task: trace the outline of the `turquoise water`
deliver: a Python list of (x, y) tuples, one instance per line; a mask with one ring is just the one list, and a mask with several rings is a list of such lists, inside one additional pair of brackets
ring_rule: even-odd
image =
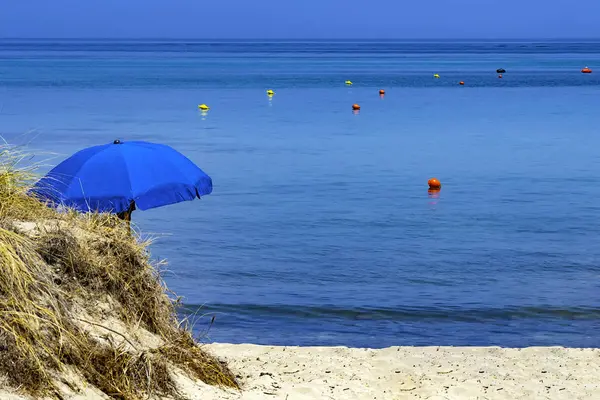
[[(141, 231), (159, 236), (152, 246), (153, 255), (170, 261), (166, 277), (169, 287), (184, 298), (185, 312), (199, 317), (195, 331), (203, 336), (213, 315), (217, 317), (205, 340), (278, 344), (370, 346), (407, 345), (599, 346), (600, 312), (600, 135), (600, 43), (456, 42), (224, 42), (14, 41), (0, 41), (0, 134), (11, 143), (24, 144), (54, 164), (80, 148), (119, 139), (165, 142), (187, 155), (213, 177), (214, 193), (201, 200), (133, 214)], [(428, 195), (426, 181), (435, 175), (444, 185), (438, 198)], [(198, 102), (212, 106), (206, 116), (196, 111)], [(585, 65), (598, 71), (588, 76), (578, 72)], [(350, 105), (360, 103), (362, 111), (353, 115)], [(503, 80), (496, 77), (496, 68), (506, 68)], [(270, 101), (264, 93), (270, 87), (277, 93)]]

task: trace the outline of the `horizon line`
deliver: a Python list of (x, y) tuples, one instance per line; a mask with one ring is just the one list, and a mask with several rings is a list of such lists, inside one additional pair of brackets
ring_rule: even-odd
[(6, 36), (0, 36), (0, 40), (104, 40), (144, 40), (148, 41), (152, 40), (195, 41), (292, 41), (441, 41), (445, 42), (458, 41), (520, 41), (524, 40), (531, 41), (565, 41), (569, 40), (582, 41), (600, 41), (600, 37), (537, 37), (503, 38), (471, 38), (467, 37), (441, 38), (430, 37), (414, 38), (315, 38), (263, 38), (259, 37), (253, 38), (205, 38), (183, 37), (90, 37), (28, 37)]

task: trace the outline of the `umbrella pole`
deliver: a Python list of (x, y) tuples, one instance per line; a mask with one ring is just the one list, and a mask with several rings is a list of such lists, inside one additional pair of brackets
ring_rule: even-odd
[(132, 212), (130, 208), (125, 214), (125, 220), (127, 224), (128, 233), (131, 234), (131, 214)]
[(131, 216), (132, 212), (136, 209), (135, 206), (135, 202), (133, 201), (131, 201), (129, 208), (125, 214), (125, 219), (127, 223), (127, 228), (130, 235), (131, 233)]
[(117, 217), (125, 221), (126, 221), (127, 225), (128, 232), (131, 233), (131, 215), (132, 213), (135, 209), (135, 202), (132, 201), (128, 210), (117, 214)]

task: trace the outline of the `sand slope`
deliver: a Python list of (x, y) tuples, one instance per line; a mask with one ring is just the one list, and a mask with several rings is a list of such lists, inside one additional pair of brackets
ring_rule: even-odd
[(204, 347), (226, 361), (240, 376), (244, 386), (243, 393), (223, 392), (209, 388), (193, 395), (192, 399), (285, 399), (289, 400), (318, 399), (536, 399), (600, 399), (600, 349), (535, 348), (515, 349), (468, 347), (395, 347), (378, 350), (322, 347), (322, 348), (275, 347), (247, 345), (213, 344)]

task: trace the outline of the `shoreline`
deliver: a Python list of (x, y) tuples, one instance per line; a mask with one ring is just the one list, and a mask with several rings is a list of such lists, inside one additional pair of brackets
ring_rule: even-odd
[(205, 399), (301, 399), (428, 399), (432, 400), (453, 399), (597, 399), (600, 394), (600, 349), (588, 348), (541, 347), (513, 348), (489, 347), (391, 347), (380, 349), (335, 347), (293, 347), (214, 343), (201, 346), (227, 363), (242, 383), (242, 392), (223, 391), (211, 389), (201, 395)]

